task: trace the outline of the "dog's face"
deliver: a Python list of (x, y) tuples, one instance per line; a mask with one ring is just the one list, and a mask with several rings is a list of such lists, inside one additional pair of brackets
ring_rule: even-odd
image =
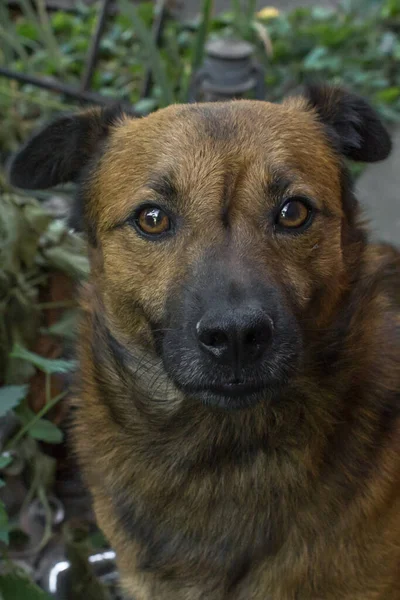
[(140, 120), (104, 112), (90, 112), (57, 121), (30, 141), (13, 162), (10, 179), (22, 188), (47, 187), (66, 180), (80, 180), (79, 208), (91, 245), (93, 276), (102, 295), (109, 327), (128, 348), (141, 347), (145, 352), (160, 356), (169, 379), (188, 397), (223, 407), (241, 407), (276, 394), (302, 364), (310, 318), (316, 327), (326, 325), (347, 284), (346, 242), (352, 230), (355, 205), (344, 184), (343, 156), (372, 162), (383, 158), (390, 152), (390, 141), (376, 115), (365, 102), (340, 90), (313, 89), (307, 97), (292, 99), (281, 105), (247, 101), (218, 104), (172, 106)]

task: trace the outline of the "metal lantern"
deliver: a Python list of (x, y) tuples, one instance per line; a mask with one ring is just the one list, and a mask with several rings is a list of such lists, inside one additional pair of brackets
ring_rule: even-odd
[(189, 98), (189, 102), (208, 101), (222, 101), (234, 98), (249, 97), (260, 100), (265, 99), (265, 85), (264, 70), (262, 66), (254, 60), (254, 48), (250, 43), (240, 40), (229, 38), (218, 38), (207, 43), (205, 49), (206, 54), (203, 66), (195, 73), (192, 81)]

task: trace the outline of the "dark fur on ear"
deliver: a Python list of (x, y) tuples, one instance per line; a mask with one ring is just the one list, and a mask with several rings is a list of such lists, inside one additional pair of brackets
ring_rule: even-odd
[(356, 161), (367, 162), (376, 162), (384, 159), (389, 155), (392, 146), (390, 137), (374, 109), (362, 98), (339, 87), (324, 85), (312, 84), (307, 86), (305, 95), (309, 102), (310, 106), (316, 110), (321, 121), (326, 125), (329, 137), (337, 150), (346, 157)]
[(32, 137), (15, 156), (11, 162), (9, 170), (9, 177), (11, 184), (19, 188), (32, 190), (49, 188), (61, 183), (76, 182), (92, 158), (98, 153), (103, 141), (107, 136), (110, 127), (116, 124), (123, 114), (120, 106), (101, 109), (93, 109), (73, 115), (60, 117)]

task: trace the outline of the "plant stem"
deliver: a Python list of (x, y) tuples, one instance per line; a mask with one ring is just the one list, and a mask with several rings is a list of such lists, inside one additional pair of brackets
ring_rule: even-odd
[(45, 41), (49, 55), (56, 59), (60, 65), (61, 54), (48, 17), (46, 10), (46, 6), (44, 0), (36, 0), (37, 11), (41, 26), (42, 31)]
[(232, 0), (232, 5), (233, 17), (234, 25), (238, 33), (239, 33), (242, 37), (244, 32), (243, 23), (244, 17), (242, 9), (240, 0)]
[(15, 436), (8, 442), (5, 448), (5, 452), (9, 450), (18, 443), (34, 424), (44, 416), (63, 398), (68, 394), (68, 391), (64, 391), (59, 394), (42, 407), (42, 409), (36, 414), (34, 418), (17, 432)]
[(256, 0), (247, 0), (247, 25), (250, 30), (252, 20), (255, 18), (256, 7), (257, 3)]
[(41, 484), (38, 488), (38, 497), (42, 504), (44, 508), (45, 514), (45, 526), (42, 538), (36, 550), (39, 553), (46, 545), (50, 539), (52, 535), (52, 514), (49, 502), (44, 489)]

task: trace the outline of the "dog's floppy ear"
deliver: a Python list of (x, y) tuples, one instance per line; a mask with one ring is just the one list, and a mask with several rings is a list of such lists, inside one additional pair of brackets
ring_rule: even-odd
[(368, 102), (359, 96), (351, 93), (340, 87), (321, 85), (308, 85), (305, 95), (311, 107), (316, 110), (321, 121), (327, 126), (329, 135), (338, 151), (346, 157), (356, 161), (367, 162), (375, 162), (385, 159), (391, 151), (391, 140), (378, 115)]
[(120, 106), (111, 108), (99, 109), (90, 109), (84, 112), (69, 116), (60, 117), (48, 125), (28, 141), (15, 156), (11, 162), (9, 170), (9, 177), (11, 184), (19, 188), (32, 190), (49, 188), (61, 183), (77, 181), (83, 170), (100, 149), (103, 141), (108, 135), (110, 127), (116, 124), (123, 114)]

